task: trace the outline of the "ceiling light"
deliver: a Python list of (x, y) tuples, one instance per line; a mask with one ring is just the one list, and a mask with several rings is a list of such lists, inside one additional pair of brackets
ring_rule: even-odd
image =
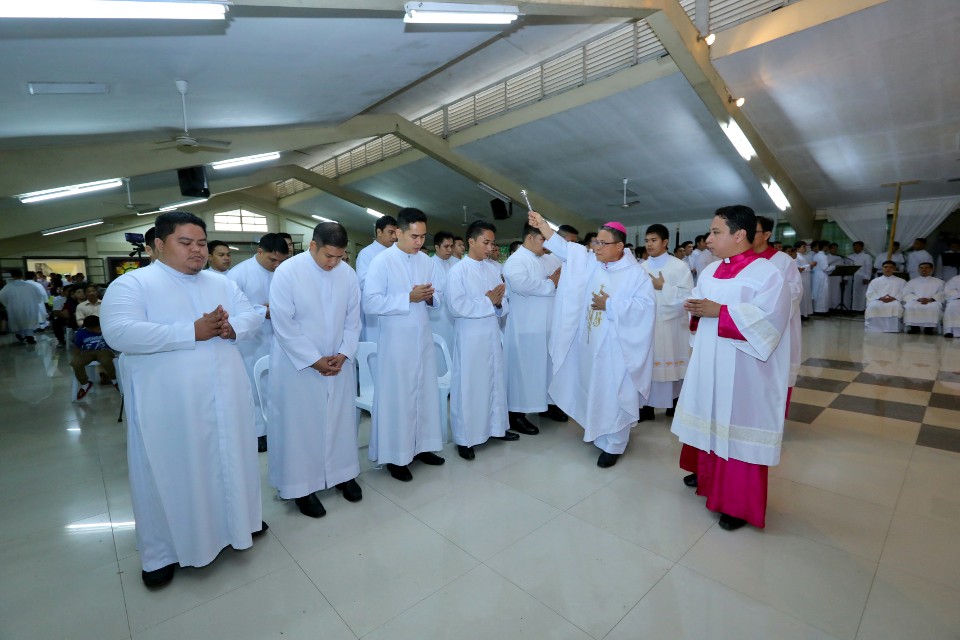
[(85, 193), (113, 188), (122, 186), (123, 182), (120, 178), (116, 178), (106, 180), (67, 186), (22, 194), (17, 196), (21, 202), (25, 204), (78, 195)]
[(59, 227), (43, 230), (40, 235), (46, 236), (58, 234), (80, 229), (99, 225), (104, 223), (103, 218), (95, 220)]
[(384, 214), (381, 213), (371, 208), (366, 208), (366, 212), (371, 215), (377, 218), (383, 217)]
[(796, 231), (792, 229), (788, 229), (784, 230), (782, 235), (785, 237), (795, 237), (796, 235)]
[(771, 179), (770, 184), (764, 184), (764, 187), (768, 194), (775, 204), (781, 211), (785, 211), (790, 205), (788, 200), (775, 180)]
[(275, 151), (267, 153), (252, 155), (214, 162), (211, 165), (212, 169), (219, 170), (278, 159), (281, 153)]
[(238, 251), (241, 250), (237, 247), (228, 245), (229, 250)]
[(511, 199), (510, 197), (482, 182), (478, 182), (477, 185), (480, 189), (493, 196), (500, 199), (506, 203), (510, 203)]
[(728, 97), (728, 102), (735, 104), (736, 107), (742, 107), (745, 103), (745, 98), (743, 97), (736, 98), (736, 99), (731, 96)]
[(52, 95), (79, 94), (108, 94), (110, 91), (110, 85), (106, 83), (88, 82), (80, 82), (76, 83), (64, 82), (28, 82), (27, 87), (29, 95)]
[(707, 46), (712, 46), (716, 40), (716, 36), (714, 33), (710, 33), (705, 36), (698, 35), (696, 40), (705, 42)]
[(743, 159), (748, 161), (755, 157), (756, 153), (750, 142), (735, 121), (731, 120), (726, 123), (720, 123), (721, 128)]
[(176, 210), (184, 207), (206, 202), (206, 199), (196, 199), (192, 200), (184, 201), (176, 203), (159, 208), (159, 212), (164, 212)]
[(519, 9), (515, 6), (499, 5), (465, 4), (430, 2), (408, 2), (404, 4), (405, 11), (404, 22), (418, 24), (493, 24), (506, 25), (511, 23), (519, 17)]
[[(311, 217), (318, 220), (322, 222), (331, 222), (336, 223), (337, 221), (317, 215), (311, 215)], [(370, 211), (369, 209), (368, 212)]]
[(202, 20), (225, 19), (227, 7), (221, 2), (140, 1), (136, 0), (32, 0), (25, 2), (14, 0), (6, 0), (0, 3), (0, 18), (57, 19), (129, 19)]
[(151, 211), (141, 212), (137, 212), (136, 215), (139, 216), (155, 215), (161, 213), (161, 211), (159, 210), (153, 210)]

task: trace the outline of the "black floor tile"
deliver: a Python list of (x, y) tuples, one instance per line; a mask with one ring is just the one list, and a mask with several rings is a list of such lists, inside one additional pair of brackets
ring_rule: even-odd
[(912, 390), (925, 391), (933, 391), (934, 380), (928, 380), (898, 376), (893, 376), (873, 374), (861, 372), (853, 381), (854, 382)]
[(800, 403), (791, 401), (787, 418), (788, 420), (807, 424), (812, 423), (823, 411), (824, 407)]
[(917, 445), (955, 452), (960, 452), (960, 429), (954, 429), (924, 424), (922, 424), (916, 442)]
[(928, 405), (932, 407), (957, 411), (960, 412), (960, 397), (953, 395), (937, 393), (932, 393)]
[(854, 371), (863, 371), (866, 365), (862, 363), (856, 362), (830, 359), (816, 358), (809, 358), (801, 364), (808, 366)]
[(835, 393), (842, 393), (849, 383), (847, 381), (828, 379), (830, 378), (819, 378), (807, 376), (798, 376), (795, 387)]
[(960, 383), (960, 372), (941, 371), (938, 375), (937, 380), (943, 382), (947, 382)]
[(830, 404), (831, 408), (913, 422), (922, 422), (926, 410), (925, 406), (846, 395), (840, 395)]

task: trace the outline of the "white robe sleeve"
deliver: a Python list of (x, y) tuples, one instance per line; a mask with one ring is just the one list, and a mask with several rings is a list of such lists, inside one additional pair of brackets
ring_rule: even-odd
[(907, 283), (902, 292), (902, 302), (911, 302), (916, 301), (920, 297), (916, 290), (915, 280)]
[(276, 272), (271, 285), (270, 296), (271, 318), (275, 339), (299, 372), (308, 368), (324, 356), (334, 354), (322, 354), (306, 336), (301, 325), (296, 318), (296, 308), (294, 291), (298, 285), (296, 278), (296, 269), (283, 269)]
[(664, 282), (658, 300), (660, 317), (665, 320), (672, 320), (688, 314), (683, 308), (684, 302), (691, 297), (694, 284), (692, 274), (687, 269), (672, 269), (668, 277), (672, 278), (679, 277), (679, 281)]
[[(249, 276), (246, 267), (239, 269), (232, 269), (225, 274), (228, 279), (233, 281), (242, 292), (246, 292), (248, 284), (247, 280)], [(261, 304), (253, 304), (252, 308), (265, 320), (268, 310), (268, 306)]]
[(106, 340), (114, 349), (131, 354), (150, 354), (168, 351), (195, 349), (194, 321), (185, 321), (172, 324), (160, 324), (146, 321), (146, 301), (148, 296), (138, 279), (121, 277), (114, 281), (107, 289), (102, 302), (101, 313), (102, 332)]
[(447, 301), (451, 314), (456, 318), (481, 318), (496, 315), (496, 310), (491, 300), (485, 295), (473, 297), (468, 295), (465, 278), (469, 277), (471, 269), (459, 268), (449, 273), (447, 277)]
[(737, 350), (765, 362), (775, 350), (783, 335), (788, 329), (792, 305), (790, 288), (785, 283), (779, 269), (774, 268), (757, 291), (752, 300), (727, 307), (728, 312), (745, 341), (735, 340)]
[(229, 321), (236, 334), (236, 341), (242, 341), (259, 335), (261, 327), (264, 321), (263, 315), (259, 313), (249, 301), (238, 286), (232, 286), (233, 301)]
[(391, 261), (386, 258), (373, 261), (365, 277), (362, 298), (362, 305), (365, 313), (375, 315), (409, 315), (411, 303), (409, 298), (410, 292), (388, 293), (390, 276)]
[(649, 277), (641, 267), (634, 267), (641, 270), (641, 277), (637, 279), (639, 286), (625, 296), (616, 292), (606, 299), (606, 319), (612, 324), (619, 342), (627, 370), (638, 392), (646, 398), (649, 394), (652, 371), (652, 355), (656, 309), (655, 291)]
[(534, 296), (547, 297), (555, 295), (556, 289), (552, 281), (546, 278), (538, 279), (530, 276), (530, 272), (522, 267), (519, 260), (506, 262), (502, 273), (511, 291), (524, 296)]
[(358, 279), (351, 278), (348, 287), (348, 299), (342, 339), (338, 352), (353, 361), (356, 355), (361, 331), (361, 295)]

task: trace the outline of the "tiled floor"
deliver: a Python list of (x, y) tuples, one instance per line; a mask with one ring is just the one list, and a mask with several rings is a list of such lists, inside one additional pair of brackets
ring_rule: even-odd
[(960, 637), (960, 343), (933, 336), (864, 335), (861, 322), (818, 318), (804, 327), (804, 364), (787, 427), (781, 465), (771, 469), (767, 529), (724, 532), (696, 496), (681, 483), (677, 443), (664, 416), (638, 426), (625, 456), (613, 469), (600, 470), (577, 425), (543, 422), (541, 435), (481, 447), (474, 462), (464, 462), (448, 446), (444, 467), (413, 466), (415, 481), (402, 484), (363, 461), (363, 502), (350, 505), (333, 491), (321, 496), (329, 514), (319, 521), (305, 518), (263, 486), (264, 513), (271, 530), (247, 552), (226, 551), (207, 569), (181, 570), (168, 588), (148, 593), (140, 581), (126, 473), (124, 428), (117, 421), (120, 401), (114, 389), (99, 387), (82, 403), (69, 402), (70, 377), (64, 354), (44, 335), (36, 347), (0, 342), (0, 638), (80, 639), (227, 638), (609, 638), (923, 639)]

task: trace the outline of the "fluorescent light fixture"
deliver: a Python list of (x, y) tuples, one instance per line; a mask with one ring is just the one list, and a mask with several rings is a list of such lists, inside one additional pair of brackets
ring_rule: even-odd
[(241, 166), (278, 159), (281, 153), (275, 151), (267, 153), (252, 155), (214, 162), (210, 166), (216, 170), (221, 170)]
[(43, 230), (40, 235), (47, 236), (62, 233), (103, 224), (103, 219), (94, 220), (61, 227), (59, 227)]
[(511, 199), (510, 197), (482, 182), (478, 182), (477, 185), (480, 189), (493, 196), (500, 199), (506, 203), (510, 203)]
[(722, 129), (743, 159), (748, 161), (757, 155), (751, 144), (735, 121), (731, 120), (726, 123), (720, 123)]
[(222, 2), (191, 2), (163, 1), (115, 0), (30, 0), (26, 2), (14, 0), (5, 0), (0, 3), (0, 18), (57, 19), (149, 19), (176, 20), (206, 20), (225, 19), (227, 8)]
[(371, 208), (366, 208), (366, 212), (371, 215), (377, 218), (383, 217), (384, 214), (381, 213)]
[(72, 524), (65, 527), (68, 531), (105, 531), (123, 529), (131, 529), (135, 527), (135, 521), (120, 521), (118, 522), (93, 523), (87, 524)]
[(82, 430), (81, 428), (77, 427), (73, 428), (67, 428), (66, 430), (69, 432), (81, 432)]
[(21, 202), (25, 204), (78, 195), (85, 193), (120, 187), (124, 182), (119, 178), (104, 180), (67, 186), (22, 194), (17, 196)]
[(64, 82), (28, 82), (27, 87), (29, 95), (40, 95), (89, 94), (108, 94), (110, 91), (110, 85), (106, 83), (88, 82), (80, 82), (76, 83)]
[(160, 208), (158, 211), (161, 212), (173, 211), (184, 207), (206, 202), (206, 199), (195, 199), (171, 204)]
[(796, 231), (792, 229), (788, 229), (783, 231), (783, 236), (786, 237), (795, 237), (796, 235)]
[(790, 205), (788, 200), (775, 180), (771, 179), (770, 184), (764, 184), (764, 187), (770, 197), (774, 203), (781, 211), (785, 211)]
[(408, 2), (404, 4), (404, 23), (425, 24), (481, 24), (508, 25), (517, 19), (519, 15), (519, 10), (516, 6), (430, 2)]
[(228, 248), (234, 251), (238, 251), (241, 250), (237, 247), (228, 245)]
[(153, 211), (141, 212), (137, 212), (136, 215), (139, 216), (155, 215), (160, 213), (162, 211), (158, 210), (151, 210)]
[[(336, 222), (338, 221), (334, 220), (317, 215), (311, 215), (311, 217), (318, 220), (322, 222)], [(369, 209), (368, 212), (370, 211)]]

